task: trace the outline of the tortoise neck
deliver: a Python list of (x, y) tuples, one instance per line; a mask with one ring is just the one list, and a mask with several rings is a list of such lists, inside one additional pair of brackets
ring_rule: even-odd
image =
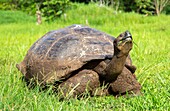
[(120, 74), (121, 74), (122, 71), (124, 67), (126, 59), (128, 55), (118, 55), (120, 54), (116, 55), (118, 54), (114, 55), (112, 59), (108, 65), (105, 70), (106, 74), (105, 78), (107, 82), (108, 81), (112, 81), (116, 80), (117, 76)]

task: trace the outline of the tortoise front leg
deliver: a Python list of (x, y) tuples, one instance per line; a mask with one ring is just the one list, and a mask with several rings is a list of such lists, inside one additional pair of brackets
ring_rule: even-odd
[(110, 84), (110, 88), (113, 94), (115, 94), (119, 96), (119, 95), (123, 95), (127, 93), (130, 94), (139, 95), (141, 94), (140, 89), (141, 91), (141, 86), (139, 82), (137, 80), (134, 73), (133, 75), (130, 70), (128, 70), (125, 66), (121, 74), (117, 77), (116, 81), (115, 81)]
[(62, 93), (61, 98), (65, 98), (76, 97), (82, 96), (85, 92), (90, 93), (100, 86), (100, 84), (99, 77), (97, 73), (91, 70), (83, 70), (81, 71), (77, 74), (65, 81), (59, 85), (59, 93)]

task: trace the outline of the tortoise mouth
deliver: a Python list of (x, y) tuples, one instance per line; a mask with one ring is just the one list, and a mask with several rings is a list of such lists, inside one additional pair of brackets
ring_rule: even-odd
[(120, 46), (121, 46), (126, 43), (132, 43), (132, 37), (130, 36), (126, 37), (125, 37), (120, 40), (119, 40), (117, 45)]

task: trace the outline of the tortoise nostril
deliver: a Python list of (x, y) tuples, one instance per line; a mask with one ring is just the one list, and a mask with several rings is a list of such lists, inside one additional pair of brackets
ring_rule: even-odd
[(124, 38), (131, 38), (132, 40), (132, 36), (130, 32), (128, 31), (126, 31), (125, 34)]

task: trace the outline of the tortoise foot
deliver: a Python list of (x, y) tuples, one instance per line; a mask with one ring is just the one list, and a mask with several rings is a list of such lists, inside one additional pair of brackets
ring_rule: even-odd
[(134, 75), (135, 74), (132, 74), (125, 66), (122, 72), (115, 81), (110, 84), (110, 88), (113, 93), (117, 96), (118, 95), (124, 95), (128, 93), (128, 94), (132, 95), (136, 96), (134, 95), (139, 95), (141, 94), (140, 89), (141, 91), (141, 87), (140, 83), (139, 83)]

